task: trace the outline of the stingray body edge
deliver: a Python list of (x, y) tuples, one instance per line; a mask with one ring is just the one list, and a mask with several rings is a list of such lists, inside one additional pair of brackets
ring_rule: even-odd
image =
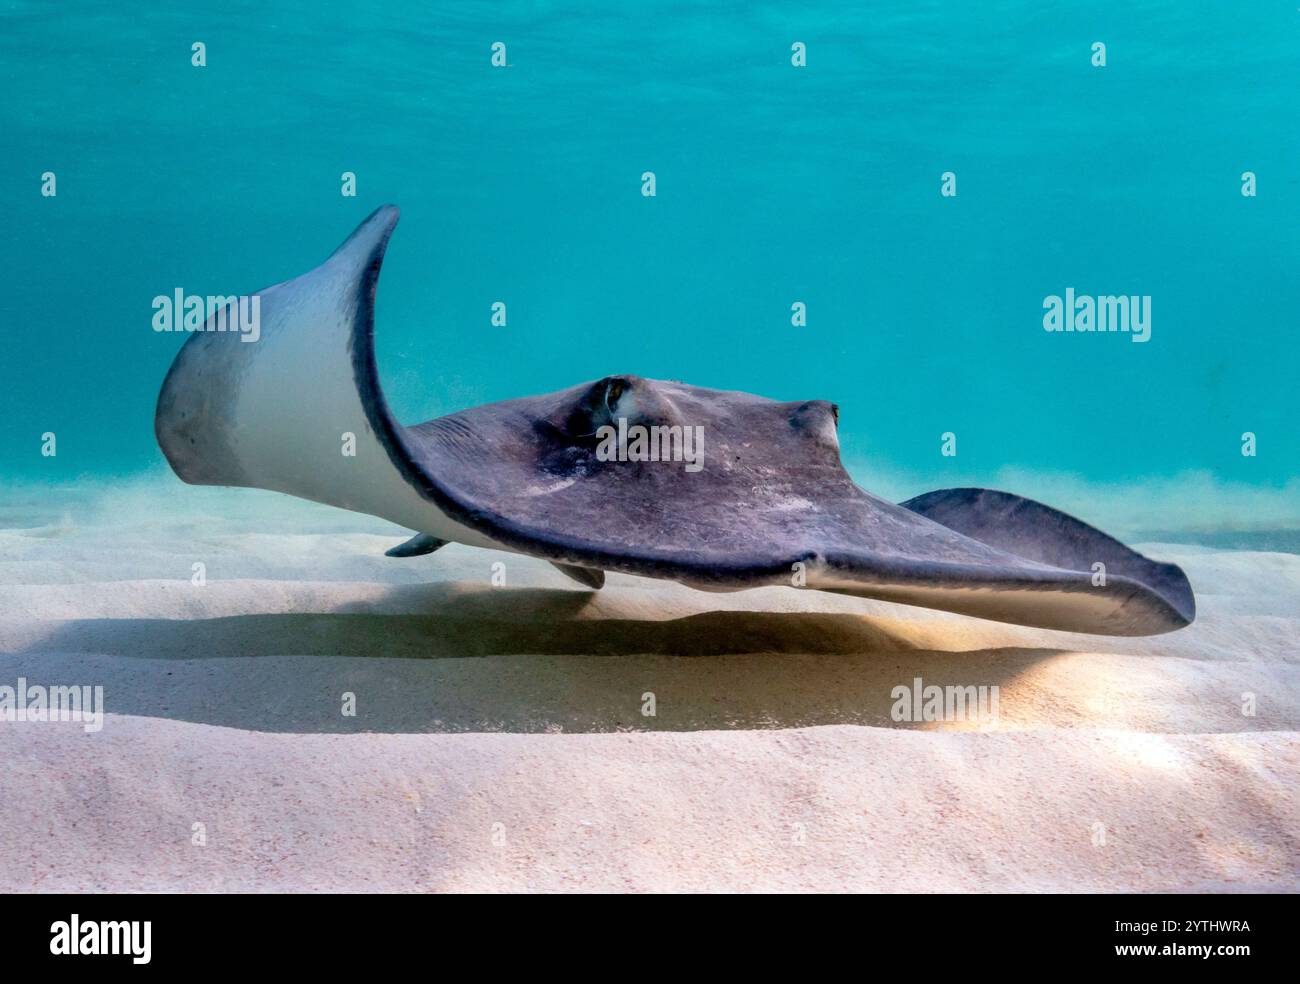
[[(377, 516), (422, 534), (391, 553), (414, 557), (448, 541), (521, 553), (548, 560), (585, 586), (599, 587), (604, 570), (674, 580), (704, 590), (729, 591), (769, 585), (802, 586), (1051, 629), (1142, 636), (1180, 628), (1195, 619), (1194, 597), (1182, 570), (1147, 558), (1075, 518), (1023, 497), (980, 489), (939, 490), (901, 504), (888, 503), (855, 486), (839, 462), (836, 408), (822, 400), (790, 403), (630, 376), (612, 376), (553, 393), (474, 408), (408, 428), (394, 420), (380, 386), (374, 351), (374, 305), (379, 269), (399, 211), (388, 205), (377, 210), (318, 268), (262, 291), (259, 340), (206, 330), (187, 338), (164, 381), (154, 418), (157, 441), (176, 474), (188, 483), (263, 488)], [(702, 426), (713, 454), (698, 477), (666, 467), (598, 461), (589, 434), (616, 411), (645, 421)]]

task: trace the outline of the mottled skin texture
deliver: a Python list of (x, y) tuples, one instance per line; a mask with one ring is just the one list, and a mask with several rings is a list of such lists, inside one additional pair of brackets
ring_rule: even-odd
[[(792, 584), (795, 563), (804, 565), (808, 586), (879, 597), (915, 589), (947, 589), (952, 600), (935, 606), (992, 615), (998, 608), (988, 592), (1043, 592), (1090, 595), (1108, 591), (1118, 610), (1100, 618), (1091, 609), (1051, 614), (1045, 597), (1038, 624), (1086, 630), (1168, 630), (1188, 623), (1195, 613), (1189, 586), (1178, 567), (1155, 563), (1072, 517), (1018, 496), (986, 490), (943, 490), (897, 506), (858, 488), (841, 465), (836, 437), (836, 408), (824, 401), (782, 403), (757, 396), (617, 375), (555, 393), (473, 408), (403, 430), (405, 450), (440, 485), (448, 513), (510, 546), (571, 563), (684, 581), (698, 587), (725, 590), (765, 584)], [(682, 462), (599, 461), (592, 433), (620, 415), (632, 425), (670, 423), (703, 428), (703, 470), (689, 473)], [(1093, 564), (1105, 564), (1107, 584), (1094, 585)], [(631, 395), (633, 407), (654, 407), (649, 415), (622, 412)], [(623, 393), (611, 413), (602, 394)], [(982, 592), (965, 602), (962, 592)]]
[[(1190, 586), (1178, 567), (1153, 562), (1078, 520), (1022, 497), (979, 489), (942, 490), (896, 506), (855, 486), (839, 460), (836, 407), (822, 400), (787, 402), (625, 375), (611, 376), (561, 391), (473, 408), (408, 428), (397, 423), (387, 409), (373, 356), (374, 298), (381, 261), (398, 214), (388, 206), (375, 212), (321, 268), (263, 294), (269, 373), (252, 371), (246, 362), (259, 356), (233, 336), (195, 335), (180, 353), (160, 397), (155, 431), (170, 462), (186, 481), (267, 487), (386, 516), (428, 535), (398, 549), (398, 556), (416, 555), (440, 540), (459, 538), (545, 558), (588, 587), (598, 587), (603, 569), (676, 580), (706, 590), (736, 590), (763, 585), (791, 585), (880, 598), (1049, 628), (1127, 635), (1159, 633), (1189, 624), (1195, 612)], [(703, 435), (702, 470), (690, 471), (684, 461), (605, 461), (597, 456), (598, 428), (621, 420), (634, 425), (699, 428)], [(355, 427), (376, 450), (363, 471), (341, 469), (333, 457), (320, 457), (348, 488), (321, 490), (321, 470), (311, 466), (294, 475), (292, 445), (273, 455), (246, 436), (264, 426), (282, 440), (319, 440), (322, 412), (338, 427)], [(269, 387), (293, 389), (320, 406), (294, 421), (294, 408), (265, 398)], [(353, 384), (337, 408), (306, 377), (307, 372)], [(1094, 564), (1105, 564), (1105, 584), (1095, 583)], [(392, 492), (396, 476), (410, 502)], [(338, 298), (323, 307), (311, 298)]]

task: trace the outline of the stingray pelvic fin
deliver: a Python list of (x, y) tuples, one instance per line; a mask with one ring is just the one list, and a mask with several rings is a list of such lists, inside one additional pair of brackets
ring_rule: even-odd
[(391, 548), (385, 552), (385, 556), (403, 558), (423, 555), (433, 553), (450, 542), (424, 533), (419, 533), (398, 545)]
[(554, 568), (573, 580), (594, 590), (599, 590), (605, 585), (605, 572), (599, 569), (552, 562)]

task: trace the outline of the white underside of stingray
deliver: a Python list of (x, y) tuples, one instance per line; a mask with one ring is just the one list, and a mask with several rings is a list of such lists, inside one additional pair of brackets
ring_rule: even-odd
[(202, 333), (193, 336), (179, 355), (162, 390), (158, 419), (158, 440), (181, 478), (194, 483), (245, 486), (272, 490), (379, 517), (445, 540), (480, 546), (501, 547), (474, 530), (455, 522), (427, 501), (393, 465), (368, 416), (355, 381), (353, 335), (363, 296), (365, 275), (376, 248), (376, 238), (388, 234), (377, 214), (319, 267), (309, 273), (260, 291), (260, 337), (250, 343), (232, 334)]
[[(395, 207), (376, 210), (318, 269), (260, 292), (260, 337), (250, 342), (233, 332), (196, 331), (179, 352), (160, 393), (155, 427), (159, 443), (176, 473), (187, 482), (268, 489), (383, 518), (418, 533), (394, 555), (415, 556), (454, 542), (543, 557), (589, 587), (599, 587), (604, 569), (671, 579), (706, 590), (737, 590), (763, 585), (794, 584), (1019, 623), (1110, 634), (1146, 634), (1179, 628), (1194, 618), (1193, 594), (1179, 568), (1149, 560), (1080, 521), (1021, 497), (985, 490), (944, 490), (895, 506), (856, 487), (840, 467), (833, 408), (819, 401), (791, 404), (627, 376), (465, 412), (407, 428), (392, 419), (380, 388), (373, 347), (375, 289), (384, 252), (398, 216)], [(694, 478), (647, 463), (593, 463), (582, 431), (614, 411), (685, 424), (706, 421), (715, 458)], [(1097, 585), (1096, 563), (1109, 572)]]

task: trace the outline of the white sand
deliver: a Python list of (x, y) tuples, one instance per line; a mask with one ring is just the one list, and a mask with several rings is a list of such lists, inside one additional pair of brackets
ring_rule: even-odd
[[(0, 723), (0, 887), (4, 890), (875, 890), (900, 891), (1293, 890), (1300, 888), (1300, 556), (1149, 543), (1139, 549), (1183, 565), (1197, 590), (1200, 618), (1190, 629), (1151, 639), (1111, 639), (1032, 630), (787, 588), (718, 596), (619, 575), (592, 595), (539, 562), (457, 546), (406, 561), (381, 556), (406, 533), (366, 518), (247, 492), (190, 490), (174, 482), (144, 501), (47, 497), (0, 511), (0, 684), (102, 684), (108, 713), (102, 732), (87, 734), (79, 723)], [(1000, 687), (997, 722), (893, 722), (891, 688), (920, 676), (926, 684)], [(490, 586), (492, 562), (505, 561), (508, 587)], [(207, 564), (207, 585), (189, 583), (194, 561)], [(356, 694), (356, 717), (341, 714), (343, 693)], [(657, 716), (641, 715), (645, 693), (655, 694)], [(1255, 694), (1257, 714), (1242, 714), (1244, 693)]]

